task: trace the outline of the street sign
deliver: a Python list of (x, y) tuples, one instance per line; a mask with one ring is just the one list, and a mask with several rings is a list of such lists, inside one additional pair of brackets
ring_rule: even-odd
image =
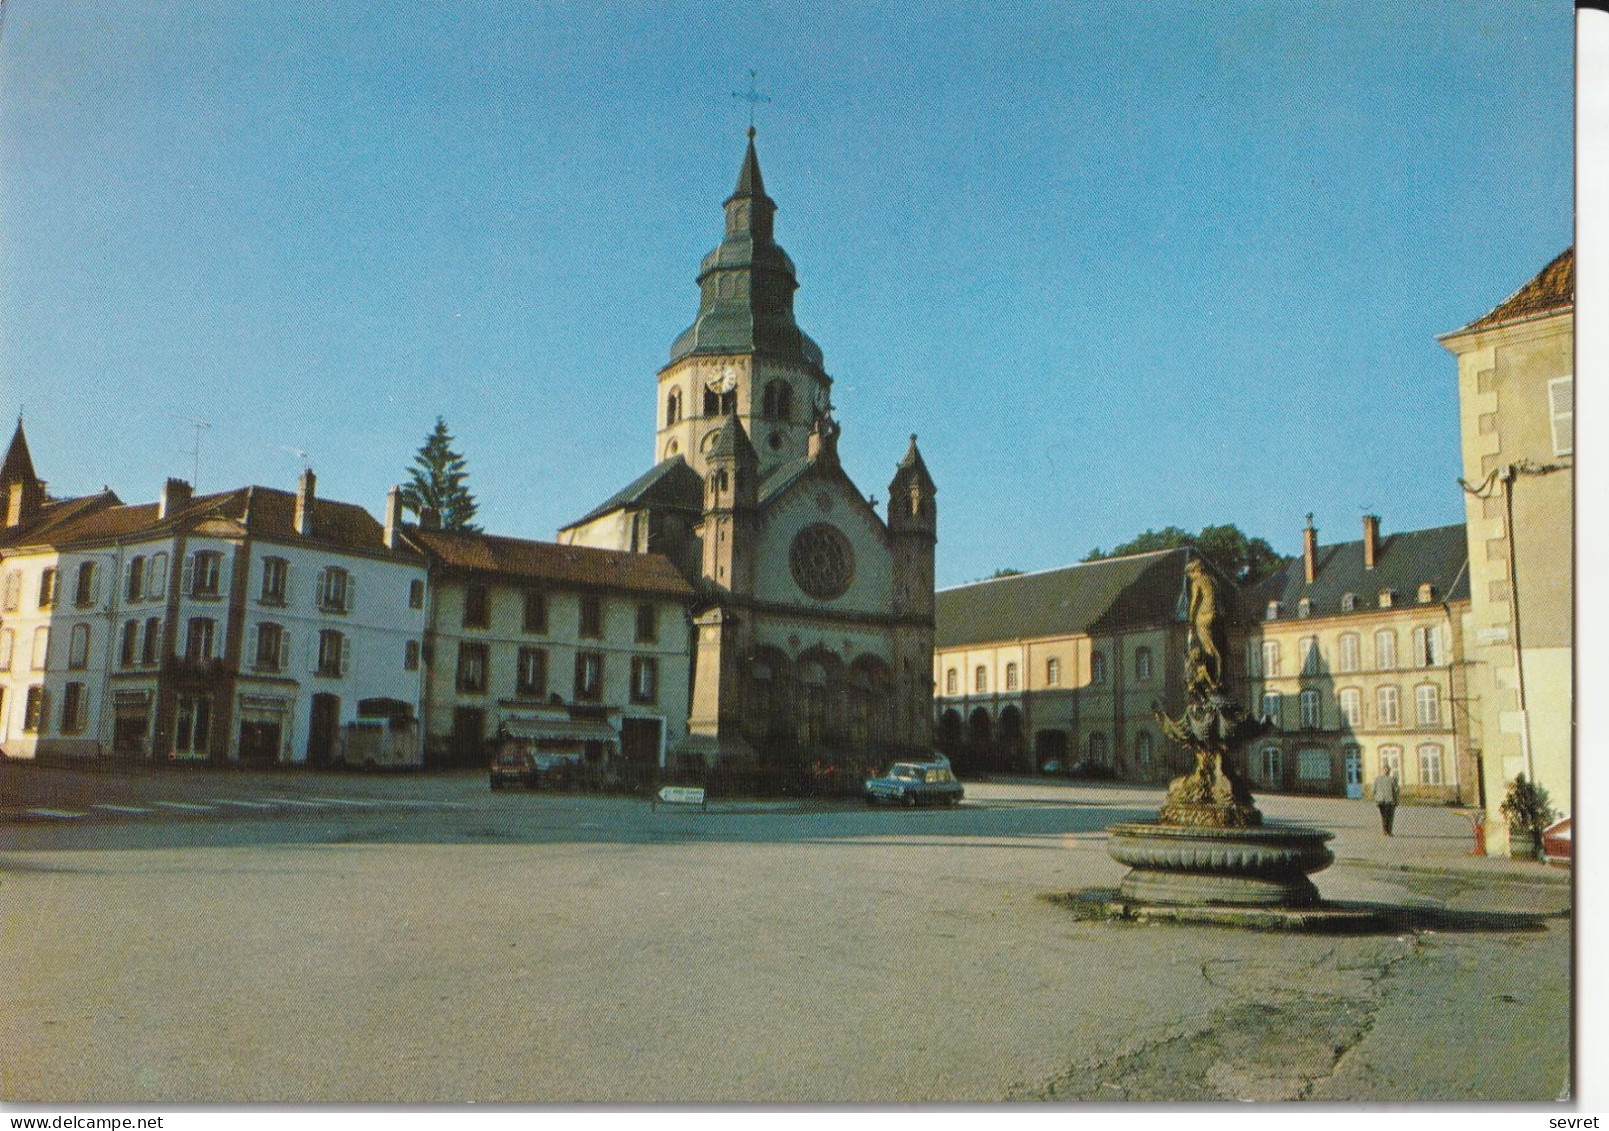
[(666, 786), (658, 790), (657, 799), (660, 803), (676, 805), (696, 805), (707, 808), (706, 790), (702, 787)]

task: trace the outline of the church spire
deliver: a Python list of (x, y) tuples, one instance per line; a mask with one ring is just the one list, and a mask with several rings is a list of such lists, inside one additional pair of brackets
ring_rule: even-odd
[(819, 369), (823, 360), (819, 347), (797, 327), (793, 309), (793, 292), (799, 287), (793, 262), (772, 237), (776, 203), (766, 194), (751, 126), (735, 190), (724, 203), (725, 229), (722, 242), (702, 259), (699, 272), (700, 304), (696, 321), (674, 341), (669, 355), (672, 363), (692, 354), (764, 353), (780, 361), (797, 361)]
[(8, 489), (11, 484), (19, 482), (36, 483), (37, 479), (25, 435), (22, 417), (19, 415), (15, 431), (3, 463), (0, 467), (0, 491)]
[(26, 439), (21, 416), (0, 469), (0, 514), (3, 514), (4, 528), (11, 529), (28, 524), (38, 513), (44, 502), (44, 485), (36, 475)]

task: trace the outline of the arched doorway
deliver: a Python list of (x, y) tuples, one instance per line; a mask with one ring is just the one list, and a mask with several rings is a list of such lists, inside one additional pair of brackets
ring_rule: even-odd
[(1002, 709), (999, 721), (997, 745), (998, 757), (1001, 768), (1012, 771), (1026, 769), (1026, 754), (1023, 730), (1023, 717), (1020, 708), (1014, 705), (1009, 705)]
[(961, 756), (964, 743), (963, 724), (960, 712), (952, 708), (944, 711), (939, 718), (938, 725), (937, 745), (952, 761)]

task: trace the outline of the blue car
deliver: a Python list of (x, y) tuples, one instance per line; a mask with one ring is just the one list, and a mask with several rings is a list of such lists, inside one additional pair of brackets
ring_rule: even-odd
[(868, 806), (884, 803), (914, 807), (918, 805), (958, 805), (964, 796), (964, 789), (947, 764), (935, 762), (902, 762), (893, 764), (885, 776), (869, 779), (865, 782), (865, 799)]

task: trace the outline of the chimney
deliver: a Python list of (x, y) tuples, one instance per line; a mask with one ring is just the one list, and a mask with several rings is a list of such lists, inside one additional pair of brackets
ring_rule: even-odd
[(398, 533), (402, 525), (402, 506), (399, 485), (395, 485), (388, 490), (386, 503), (383, 542), (388, 549), (395, 549)]
[(427, 505), (421, 507), (419, 513), (419, 528), (425, 530), (440, 530), (440, 514), (436, 508)]
[(190, 502), (193, 496), (193, 489), (190, 483), (181, 479), (169, 477), (165, 482), (159, 502), (158, 519), (166, 519), (172, 517), (176, 510)]
[(294, 529), (297, 534), (306, 537), (313, 533), (313, 514), (316, 498), (315, 494), (316, 478), (311, 468), (304, 470), (299, 480), (296, 496), (294, 518)]
[(1363, 544), (1364, 564), (1366, 569), (1371, 570), (1375, 568), (1379, 550), (1379, 516), (1367, 514), (1363, 517)]
[(1303, 532), (1303, 545), (1304, 571), (1306, 584), (1313, 585), (1316, 577), (1317, 532), (1313, 525), (1313, 515), (1310, 511), (1306, 516), (1307, 522)]

